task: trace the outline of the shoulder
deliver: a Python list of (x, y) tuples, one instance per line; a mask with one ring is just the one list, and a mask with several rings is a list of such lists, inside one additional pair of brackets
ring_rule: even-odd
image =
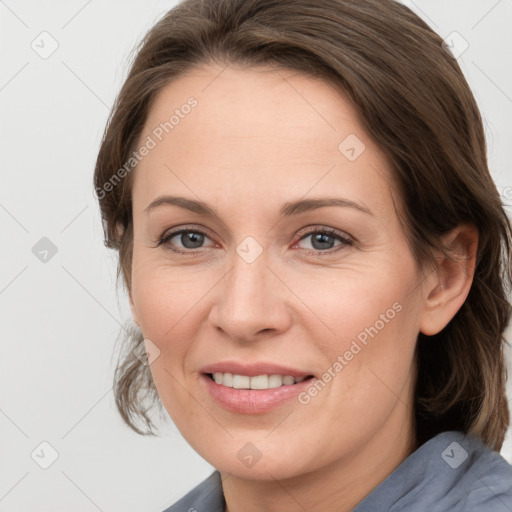
[(464, 437), (460, 438), (469, 445), (472, 451), (468, 456), (468, 466), (465, 476), (467, 480), (467, 489), (468, 493), (464, 503), (465, 509), (486, 512), (510, 512), (512, 508), (512, 466), (497, 452), (487, 447), (477, 438)]
[(433, 510), (438, 511), (450, 510), (463, 512), (468, 510), (482, 512), (510, 512), (512, 508), (512, 466), (497, 452), (485, 445), (480, 438), (455, 431), (447, 431), (438, 435), (427, 443), (424, 447), (426, 452), (423, 459), (430, 468), (426, 478), (439, 493), (438, 500)]
[(355, 512), (368, 512), (376, 510), (390, 512), (408, 512), (412, 510), (419, 512), (512, 512), (512, 466), (497, 452), (486, 446), (479, 438), (455, 431), (447, 431), (437, 435), (422, 445), (414, 452), (360, 503)]
[(162, 512), (198, 512), (206, 510), (209, 512), (224, 512), (225, 505), (222, 491), (221, 478), (219, 471), (215, 471), (190, 491), (177, 502)]

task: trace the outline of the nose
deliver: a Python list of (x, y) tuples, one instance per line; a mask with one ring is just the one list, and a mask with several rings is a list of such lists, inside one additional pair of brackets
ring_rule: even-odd
[(231, 267), (224, 279), (216, 287), (214, 301), (209, 317), (211, 325), (229, 337), (241, 343), (255, 341), (259, 339), (284, 332), (289, 328), (291, 319), (289, 299), (293, 295), (285, 284), (286, 280), (273, 267), (278, 267), (269, 261), (269, 251), (265, 250), (252, 262), (244, 258), (242, 253), (234, 252)]

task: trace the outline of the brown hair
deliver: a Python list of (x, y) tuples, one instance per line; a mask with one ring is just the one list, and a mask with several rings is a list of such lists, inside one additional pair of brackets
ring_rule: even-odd
[[(154, 98), (165, 85), (194, 67), (211, 62), (247, 66), (270, 65), (291, 69), (327, 80), (346, 92), (360, 114), (365, 129), (390, 159), (392, 174), (404, 206), (403, 225), (419, 267), (435, 265), (434, 250), (443, 250), (440, 237), (462, 223), (474, 224), (480, 233), (474, 279), (467, 299), (449, 324), (434, 337), (419, 333), (417, 344), (418, 377), (415, 392), (415, 430), (418, 444), (445, 430), (458, 430), (479, 436), (489, 446), (499, 451), (510, 420), (505, 390), (504, 333), (512, 311), (507, 295), (512, 283), (512, 230), (487, 164), (486, 145), (481, 117), (473, 95), (455, 58), (442, 48), (442, 39), (420, 18), (405, 6), (390, 0), (185, 0), (166, 14), (143, 38), (128, 76), (112, 110), (97, 159), (94, 179), (104, 224), (105, 244), (119, 251), (118, 279), (121, 273), (129, 291), (133, 240), (131, 198), (133, 172), (118, 173), (134, 151)], [(157, 397), (148, 366), (141, 364), (132, 351), (143, 340), (140, 331), (128, 332), (125, 354), (121, 355), (114, 379), (116, 402), (124, 421), (140, 434), (152, 434), (154, 425), (148, 412)], [(137, 420), (145, 421), (146, 432), (137, 426)]]

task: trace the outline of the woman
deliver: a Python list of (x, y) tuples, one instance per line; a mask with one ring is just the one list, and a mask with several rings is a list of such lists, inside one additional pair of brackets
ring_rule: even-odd
[(153, 27), (143, 41), (111, 115), (97, 159), (95, 185), (104, 222), (106, 246), (117, 249), (137, 331), (127, 341), (128, 351), (121, 360), (115, 376), (116, 402), (125, 422), (140, 433), (153, 433), (152, 403), (161, 402), (189, 444), (217, 470), (167, 511), (285, 511), (512, 510), (512, 467), (498, 454), (509, 423), (502, 336), (511, 315), (506, 293), (512, 281), (510, 225), (487, 167), (484, 135), (479, 111), (458, 64), (433, 31), (409, 9), (390, 0), (184, 0)]

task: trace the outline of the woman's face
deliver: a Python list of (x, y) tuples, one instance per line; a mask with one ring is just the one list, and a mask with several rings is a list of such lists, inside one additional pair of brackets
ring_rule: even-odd
[[(286, 70), (225, 68), (210, 65), (199, 68), (163, 88), (153, 105), (139, 143), (147, 148), (135, 172), (133, 191), (134, 238), (131, 299), (134, 318), (157, 356), (150, 367), (161, 400), (180, 431), (195, 450), (216, 468), (249, 479), (288, 478), (365, 454), (377, 460), (384, 446), (392, 447), (411, 439), (415, 341), (420, 327), (425, 294), (424, 283), (401, 229), (390, 191), (391, 176), (384, 155), (364, 131), (350, 102), (325, 82)], [(277, 377), (249, 378), (260, 374), (310, 378), (297, 383)], [(165, 196), (182, 198), (180, 206)], [(216, 383), (207, 374), (218, 372)]]

